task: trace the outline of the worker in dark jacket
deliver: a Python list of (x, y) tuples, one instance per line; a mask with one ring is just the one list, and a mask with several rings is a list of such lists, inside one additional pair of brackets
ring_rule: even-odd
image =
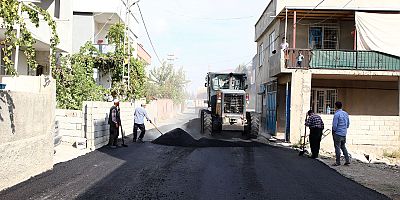
[(108, 145), (112, 148), (116, 148), (117, 146), (117, 141), (119, 134), (119, 128), (121, 124), (120, 114), (119, 107), (119, 100), (117, 99), (113, 100), (114, 104), (110, 109), (108, 121), (108, 123), (110, 126), (109, 130), (110, 130), (109, 144)]
[(305, 123), (306, 126), (309, 127), (310, 131), (309, 139), (310, 143), (311, 151), (312, 153), (311, 158), (318, 158), (320, 147), (321, 138), (323, 133), (324, 125), (324, 124), (320, 116), (314, 113), (313, 110), (309, 110), (307, 114), (308, 116), (308, 118)]

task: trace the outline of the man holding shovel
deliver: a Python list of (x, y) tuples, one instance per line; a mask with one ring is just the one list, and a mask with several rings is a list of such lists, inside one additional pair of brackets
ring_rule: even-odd
[(143, 143), (143, 138), (145, 134), (145, 130), (144, 119), (145, 117), (151, 124), (152, 122), (148, 116), (148, 115), (145, 109), (146, 107), (146, 105), (145, 104), (141, 104), (141, 107), (136, 108), (134, 114), (134, 123), (133, 132), (134, 136), (133, 138), (133, 142), (136, 142), (137, 136), (137, 129), (140, 129), (141, 133), (139, 136), (138, 141), (138, 142)]
[(115, 98), (113, 102), (114, 104), (110, 109), (108, 120), (108, 124), (110, 125), (109, 131), (110, 131), (109, 143), (107, 144), (112, 148), (116, 148), (117, 146), (117, 141), (119, 133), (119, 128), (121, 125), (120, 113), (119, 108), (119, 100)]
[(320, 116), (316, 115), (313, 111), (314, 110), (309, 110), (307, 114), (308, 114), (308, 118), (306, 121), (305, 125), (310, 128), (310, 133), (309, 138), (311, 150), (312, 153), (311, 158), (318, 158), (320, 147), (321, 138), (323, 133), (324, 125), (324, 124)]

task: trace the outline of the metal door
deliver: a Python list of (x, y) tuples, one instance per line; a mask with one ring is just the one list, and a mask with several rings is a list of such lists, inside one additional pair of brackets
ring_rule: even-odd
[(268, 133), (274, 136), (276, 135), (276, 124), (277, 118), (276, 113), (277, 111), (276, 106), (277, 86), (277, 82), (274, 81), (267, 84), (267, 93), (266, 100), (267, 98), (266, 107), (267, 107), (266, 112), (267, 117), (266, 115), (267, 120), (266, 121), (267, 133)]
[(290, 141), (290, 116), (291, 98), (291, 83), (289, 83), (291, 82), (287, 83), (286, 88), (286, 120), (285, 139), (286, 141)]

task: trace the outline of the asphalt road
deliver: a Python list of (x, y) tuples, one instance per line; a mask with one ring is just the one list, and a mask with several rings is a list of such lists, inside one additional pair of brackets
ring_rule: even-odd
[(275, 199), (374, 199), (389, 199), (376, 192), (362, 186), (342, 176), (319, 161), (298, 156), (297, 152), (291, 150), (268, 146), (262, 147), (229, 147), (195, 148), (163, 146), (147, 142), (143, 144), (135, 143), (129, 143), (129, 147), (114, 149), (103, 148), (68, 162), (55, 165), (53, 170), (33, 178), (0, 193), (0, 199), (113, 199)]

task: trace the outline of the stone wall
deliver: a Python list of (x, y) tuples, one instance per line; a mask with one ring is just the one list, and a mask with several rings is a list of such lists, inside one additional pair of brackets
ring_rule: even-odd
[[(55, 111), (55, 106), (56, 102), (55, 95), (55, 81), (44, 77), (31, 77), (19, 76), (17, 77), (0, 77), (0, 82), (7, 84), (6, 88), (14, 88), (17, 90), (0, 90), (0, 136), (2, 139), (0, 141), (0, 190), (12, 186), (53, 168), (53, 156), (54, 146), (53, 142)], [(22, 83), (26, 84), (26, 89), (22, 88)]]
[[(382, 155), (385, 150), (388, 151), (396, 150), (400, 145), (400, 116), (378, 116), (350, 115), (350, 126), (348, 130), (347, 141), (347, 145), (350, 152), (362, 152), (368, 154), (372, 154), (378, 156)], [(321, 143), (321, 147), (325, 150), (334, 152), (332, 136), (328, 135)], [(325, 129), (332, 129), (332, 123), (333, 115), (321, 115), (322, 118), (325, 124)]]

